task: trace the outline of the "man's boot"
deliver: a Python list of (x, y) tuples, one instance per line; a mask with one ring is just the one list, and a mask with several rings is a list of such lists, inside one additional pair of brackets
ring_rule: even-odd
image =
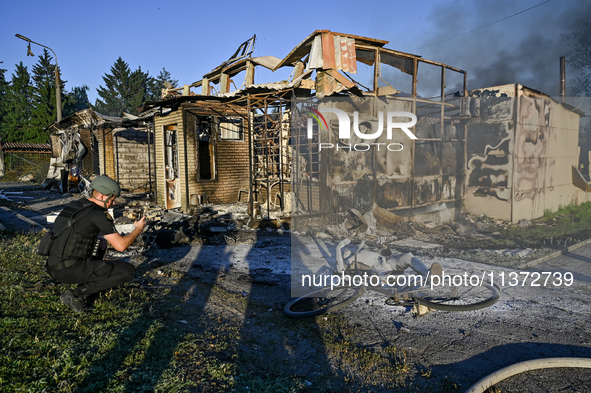
[(74, 312), (83, 312), (86, 307), (83, 297), (75, 297), (73, 292), (74, 291), (70, 290), (60, 295), (60, 298), (63, 303), (71, 308)]

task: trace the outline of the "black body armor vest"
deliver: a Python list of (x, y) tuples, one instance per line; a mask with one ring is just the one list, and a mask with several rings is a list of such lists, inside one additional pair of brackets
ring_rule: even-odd
[[(90, 226), (85, 233), (78, 233), (74, 231), (73, 225), (66, 229), (55, 239), (51, 248), (50, 255), (65, 259), (88, 259), (91, 257), (95, 242), (99, 233), (99, 228)], [(86, 209), (92, 209), (95, 204), (86, 200), (79, 200), (71, 203), (66, 206), (57, 218), (54, 224), (54, 232), (58, 232), (68, 225), (68, 221), (82, 211)]]

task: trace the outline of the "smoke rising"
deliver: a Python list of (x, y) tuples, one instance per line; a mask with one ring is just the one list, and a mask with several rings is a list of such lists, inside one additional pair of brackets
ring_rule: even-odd
[[(465, 70), (468, 74), (468, 90), (507, 84), (518, 83), (543, 92), (551, 96), (559, 96), (559, 58), (566, 55), (567, 73), (567, 96), (572, 94), (572, 84), (576, 71), (569, 64), (568, 53), (570, 49), (569, 40), (565, 37), (573, 33), (583, 19), (591, 17), (591, 3), (586, 0), (559, 1), (555, 0), (505, 20), (450, 40), (409, 52)], [(431, 28), (424, 32), (422, 46), (443, 40), (483, 26), (538, 4), (543, 1), (516, 2), (507, 0), (491, 1), (474, 1), (463, 0), (441, 3), (432, 7), (432, 12), (428, 18)]]

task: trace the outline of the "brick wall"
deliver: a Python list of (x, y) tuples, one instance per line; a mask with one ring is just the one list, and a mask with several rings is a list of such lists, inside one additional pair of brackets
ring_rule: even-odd
[(138, 193), (148, 192), (151, 190), (150, 183), (150, 174), (153, 182), (155, 175), (155, 160), (152, 145), (148, 143), (149, 134), (147, 128), (119, 128), (115, 129), (100, 129), (95, 132), (98, 142), (100, 162), (100, 172), (118, 181), (125, 192)]
[(113, 139), (112, 128), (99, 128), (94, 131), (96, 137), (98, 142), (99, 164), (100, 175), (106, 175), (112, 178), (115, 178), (114, 160), (113, 149)]
[[(213, 163), (215, 167), (215, 179), (209, 180), (199, 180), (198, 173), (195, 137), (195, 120), (193, 113), (204, 115), (217, 114), (197, 104), (183, 104), (180, 108), (164, 116), (157, 116), (155, 120), (156, 139), (156, 149), (157, 199), (157, 203), (164, 206), (164, 165), (163, 142), (163, 130), (166, 125), (177, 125), (181, 189), (182, 195), (182, 210), (185, 211), (190, 207), (189, 202), (192, 194), (196, 194), (208, 198), (211, 203), (231, 203), (238, 201), (238, 193), (241, 188), (248, 188), (249, 180), (249, 168), (248, 133), (245, 126), (244, 141), (234, 141), (220, 140), (217, 133), (211, 143), (215, 143)], [(244, 194), (241, 200), (246, 201)], [(233, 111), (232, 115), (237, 116)], [(243, 112), (242, 108), (238, 109)]]

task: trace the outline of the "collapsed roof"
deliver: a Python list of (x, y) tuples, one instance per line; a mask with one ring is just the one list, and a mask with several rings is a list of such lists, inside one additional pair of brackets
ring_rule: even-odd
[[(385, 80), (382, 64), (393, 68), (412, 76), (415, 82), (409, 85), (406, 93), (416, 98), (416, 77), (419, 61), (463, 74), (463, 93), (465, 93), (465, 72), (459, 69), (424, 59), (420, 56), (384, 48), (388, 41), (360, 36), (333, 32), (326, 30), (316, 30), (297, 45), (282, 60), (273, 56), (251, 57), (256, 36), (242, 43), (234, 55), (192, 84), (177, 88), (163, 89), (162, 100), (183, 96), (235, 97), (291, 89), (300, 89), (303, 95), (310, 95), (314, 89), (316, 97), (320, 98), (324, 96), (340, 93), (352, 94), (357, 96), (370, 95), (394, 95), (402, 93)], [(288, 80), (254, 84), (255, 69), (258, 65), (274, 72), (283, 67), (293, 67), (293, 72)], [(350, 76), (358, 73), (358, 62), (373, 68), (370, 76), (373, 81), (373, 87), (367, 87)], [(245, 72), (244, 80), (239, 86), (232, 79)], [(201, 87), (200, 95), (190, 89)], [(236, 89), (231, 91), (232, 84)]]

